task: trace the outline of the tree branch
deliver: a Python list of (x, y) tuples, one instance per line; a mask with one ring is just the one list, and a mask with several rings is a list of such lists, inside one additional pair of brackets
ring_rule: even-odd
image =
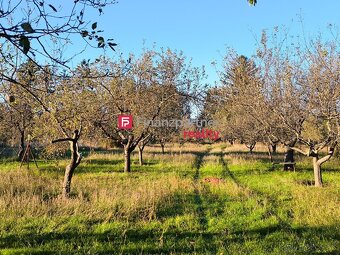
[(309, 153), (302, 150), (296, 147), (290, 147), (289, 145), (289, 148), (302, 154), (306, 156), (310, 155), (309, 154)]

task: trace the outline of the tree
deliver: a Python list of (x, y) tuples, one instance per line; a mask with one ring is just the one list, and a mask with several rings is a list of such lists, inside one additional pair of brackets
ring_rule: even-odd
[[(223, 85), (218, 91), (219, 97), (224, 103), (221, 108), (223, 113), (217, 111), (218, 119), (222, 119), (223, 115), (226, 116), (224, 125), (228, 130), (226, 135), (231, 142), (235, 139), (241, 139), (251, 151), (257, 142), (263, 142), (267, 144), (270, 158), (272, 160), (272, 154), (277, 143), (281, 142), (287, 145), (287, 152), (284, 159), (284, 168), (292, 167), (294, 162), (293, 151), (290, 147), (294, 145), (296, 141), (295, 134), (292, 130), (287, 129), (282, 121), (280, 113), (284, 113), (290, 115), (289, 124), (297, 131), (302, 129), (300, 128), (304, 118), (298, 110), (301, 109), (300, 100), (304, 92), (291, 86), (284, 93), (282, 89), (282, 84), (287, 84), (287, 89), (290, 79), (294, 79), (296, 73), (285, 73), (290, 69), (287, 68), (287, 58), (282, 58), (281, 53), (278, 51), (279, 47), (271, 49), (264, 45), (258, 52), (258, 56), (251, 59), (239, 55), (233, 51), (229, 51), (225, 56), (223, 70), (220, 74), (221, 81)], [(263, 34), (261, 43), (266, 44), (266, 34)], [(290, 97), (282, 96), (288, 93), (292, 96)]]
[[(246, 145), (250, 152), (252, 152), (257, 142), (262, 141), (265, 135), (264, 128), (254, 115), (251, 110), (261, 97), (260, 82), (257, 71), (257, 68), (253, 60), (241, 55), (240, 57), (235, 51), (229, 51), (224, 59), (223, 67), (223, 71), (219, 73), (220, 78), (222, 85), (219, 89), (215, 89), (215, 94), (212, 106), (207, 106), (210, 108), (214, 108), (216, 99), (224, 103), (217, 104), (214, 115), (216, 120), (223, 121), (222, 129), (226, 139), (232, 142), (237, 139)], [(212, 96), (210, 93), (208, 100), (213, 100)]]
[[(152, 69), (144, 69), (148, 72), (138, 73), (137, 62), (139, 62), (131, 57), (130, 61), (131, 67), (126, 73), (125, 69), (126, 65), (120, 61), (113, 62), (103, 59), (96, 70), (100, 73), (102, 69), (111, 69), (113, 73), (116, 73), (116, 77), (103, 79), (97, 83), (95, 88), (96, 94), (96, 103), (95, 105), (98, 118), (94, 121), (93, 125), (98, 128), (105, 136), (115, 142), (119, 141), (119, 143), (124, 147), (124, 162), (125, 160), (124, 172), (131, 172), (131, 154), (138, 144), (143, 138), (147, 137), (148, 133), (143, 127), (137, 130), (135, 128), (131, 131), (118, 129), (117, 120), (118, 114), (128, 114), (133, 116), (137, 116), (137, 112), (143, 112), (142, 105), (147, 113), (151, 100), (146, 100), (147, 96), (150, 96), (151, 91), (145, 89), (151, 84), (145, 84), (150, 80), (146, 78), (152, 76)], [(148, 60), (148, 56), (144, 56), (144, 62)], [(137, 77), (137, 82), (133, 79)]]
[[(323, 43), (319, 40), (313, 43), (303, 56), (303, 60), (310, 65), (300, 79), (301, 85), (307, 93), (306, 110), (308, 114), (306, 117), (301, 134), (297, 134), (297, 139), (303, 144), (307, 146), (308, 150), (303, 150), (293, 147), (293, 149), (307, 156), (312, 157), (313, 163), (315, 182), (315, 186), (322, 186), (322, 179), (321, 166), (333, 156), (336, 147), (339, 142), (340, 136), (340, 110), (339, 106), (340, 94), (340, 64), (339, 62), (340, 54), (338, 42), (334, 41)], [(329, 147), (328, 154), (320, 158), (320, 151), (327, 146)]]
[[(313, 41), (312, 39), (310, 45), (305, 45), (305, 48), (293, 46), (296, 48), (290, 49), (286, 49), (283, 53), (281, 47), (269, 47), (265, 38), (262, 39), (263, 48), (258, 52), (263, 64), (262, 68), (266, 92), (265, 102), (266, 108), (280, 121), (280, 125), (285, 131), (286, 137), (282, 136), (278, 132), (276, 137), (287, 146), (289, 153), (296, 151), (313, 158), (313, 163), (315, 182), (315, 186), (322, 186), (321, 165), (332, 157), (339, 140), (339, 100), (340, 96), (339, 87), (339, 54), (338, 43), (335, 41), (328, 41), (324, 42), (320, 39)], [(327, 156), (319, 158), (319, 153), (328, 145), (329, 149)], [(307, 149), (296, 147), (295, 142), (308, 148)]]
[[(39, 111), (40, 107), (31, 97), (27, 92), (19, 87), (14, 86), (11, 82), (4, 82), (0, 90), (3, 94), (5, 99), (2, 103), (4, 107), (4, 114), (5, 118), (3, 120), (2, 125), (5, 125), (10, 130), (12, 138), (19, 144), (18, 157), (18, 161), (23, 159), (25, 148), (25, 142), (29, 134), (33, 129), (37, 114)], [(17, 73), (17, 80), (22, 84), (26, 86), (36, 87), (37, 83), (41, 82), (42, 73), (33, 62), (29, 61), (19, 66)]]
[(80, 65), (77, 69), (78, 76), (75, 76), (71, 78), (54, 80), (48, 81), (55, 83), (53, 92), (43, 97), (43, 104), (47, 107), (48, 111), (43, 111), (39, 117), (39, 125), (35, 131), (35, 136), (39, 138), (40, 143), (46, 146), (50, 144), (52, 139), (52, 144), (64, 142), (68, 142), (71, 155), (70, 161), (65, 170), (62, 192), (63, 198), (68, 198), (70, 194), (72, 178), (75, 171), (81, 162), (82, 156), (79, 150), (79, 141), (82, 135), (87, 135), (89, 130), (89, 117), (92, 121), (93, 116), (88, 116), (91, 108), (91, 101), (96, 93), (92, 90), (94, 81), (93, 79), (87, 79), (83, 78), (87, 71), (86, 66)]
[[(263, 33), (260, 46), (257, 52), (257, 56), (254, 60), (258, 64), (255, 70), (250, 63), (246, 64), (246, 59), (237, 57), (237, 55), (229, 54), (224, 70), (220, 76), (224, 86), (216, 90), (215, 96), (224, 102), (220, 111), (216, 111), (215, 115), (225, 115), (228, 121), (224, 123), (231, 130), (232, 136), (241, 139), (248, 138), (250, 150), (255, 140), (261, 139), (271, 144), (280, 142), (285, 145), (286, 149), (284, 160), (284, 169), (294, 168), (294, 150), (313, 158), (314, 173), (316, 186), (322, 186), (321, 165), (332, 157), (339, 140), (339, 53), (337, 41), (331, 41), (323, 42), (320, 38), (303, 48), (299, 45), (283, 48), (282, 43), (277, 41), (277, 36), (273, 35), (271, 45), (268, 41), (267, 33)], [(319, 154), (326, 146), (330, 147), (327, 155), (320, 158)], [(295, 145), (302, 145), (302, 148)]]
[[(259, 71), (262, 81), (262, 90), (263, 96), (260, 101), (261, 107), (255, 107), (253, 110), (254, 115), (262, 122), (268, 132), (268, 143), (279, 142), (285, 146), (284, 165), (284, 170), (294, 169), (294, 150), (290, 149), (297, 143), (296, 133), (301, 133), (303, 124), (305, 120), (305, 114), (303, 100), (305, 93), (301, 87), (297, 86), (297, 78), (301, 70), (299, 63), (294, 56), (294, 51), (288, 48), (284, 51), (282, 50), (281, 43), (277, 41), (277, 37), (274, 32), (272, 40), (272, 47), (269, 46), (268, 37), (267, 33), (263, 32), (260, 45), (257, 51), (257, 57), (256, 59), (259, 64)], [(265, 116), (270, 116), (269, 118)]]
[[(87, 12), (91, 9), (97, 10), (99, 15), (103, 14), (103, 9), (108, 5), (115, 3), (115, 0), (78, 0), (72, 1), (72, 8), (68, 9), (63, 9), (58, 5), (49, 1), (41, 0), (24, 0), (6, 1), (0, 0), (0, 75), (0, 89), (3, 90), (4, 82), (10, 82), (11, 86), (19, 88), (40, 104), (46, 111), (48, 110), (38, 95), (42, 96), (41, 93), (31, 86), (27, 86), (22, 82), (18, 76), (18, 69), (23, 63), (28, 62), (34, 63), (35, 67), (42, 71), (47, 70), (54, 70), (49, 75), (62, 77), (67, 73), (71, 73), (72, 69), (68, 66), (68, 62), (75, 56), (67, 56), (63, 54), (62, 49), (76, 37), (82, 38), (84, 43), (74, 55), (78, 55), (84, 51), (87, 46), (98, 48), (108, 47), (114, 50), (116, 44), (110, 39), (106, 39), (101, 35), (103, 31), (98, 29), (97, 22), (90, 22), (87, 18)], [(47, 94), (49, 91), (42, 88)]]
[[(115, 78), (110, 78), (97, 84), (96, 93), (97, 91), (98, 106), (97, 111), (100, 117), (96, 121), (95, 125), (100, 128), (105, 136), (115, 141), (119, 140), (124, 149), (125, 166), (124, 171), (131, 172), (131, 154), (140, 142), (146, 137), (152, 133), (152, 123), (160, 117), (164, 113), (169, 113), (165, 109), (176, 102), (178, 102), (178, 98), (185, 97), (189, 98), (195, 96), (197, 86), (200, 84), (200, 75), (198, 69), (192, 68), (186, 63), (186, 59), (182, 53), (178, 53), (167, 49), (160, 52), (149, 50), (145, 51), (140, 58), (135, 58), (131, 57), (131, 67), (128, 72), (124, 72), (124, 62), (107, 64), (115, 70), (112, 72), (117, 74)], [(132, 115), (135, 120), (135, 126), (130, 130), (120, 130), (117, 126), (117, 115), (124, 114)], [(137, 120), (138, 118), (142, 120), (139, 124)]]
[(25, 146), (26, 139), (30, 130), (31, 130), (34, 123), (34, 114), (30, 105), (24, 102), (21, 97), (16, 97), (17, 104), (6, 102), (4, 104), (2, 124), (7, 130), (7, 135), (10, 135), (18, 145), (18, 155), (17, 153), (18, 160), (22, 160), (23, 156), (24, 156)]
[[(101, 48), (107, 45), (111, 47), (116, 46), (109, 40), (107, 41), (100, 35), (102, 31), (98, 30), (96, 22), (92, 23), (90, 32), (88, 28), (89, 22), (86, 18), (86, 12), (90, 9), (96, 9), (100, 16), (103, 12), (103, 8), (108, 5), (116, 2), (113, 0), (101, 0), (97, 1), (87, 0), (79, 0), (73, 1), (72, 7), (68, 10), (63, 10), (60, 6), (54, 5), (43, 0), (27, 0), (21, 1), (1, 1), (0, 8), (0, 17), (1, 21), (0, 32), (0, 36), (2, 45), (0, 53), (8, 66), (14, 63), (14, 57), (18, 54), (23, 55), (30, 60), (37, 64), (37, 59), (40, 58), (51, 63), (65, 66), (67, 60), (52, 54), (51, 45), (57, 44), (59, 46), (69, 42), (69, 36), (76, 35), (83, 37), (87, 45), (92, 40), (96, 41), (96, 47)], [(7, 74), (3, 74), (3, 79), (12, 79)], [(8, 48), (16, 49), (8, 53)]]
[(225, 62), (224, 71), (222, 74), (222, 82), (226, 87), (228, 92), (227, 97), (229, 104), (228, 106), (232, 112), (230, 120), (236, 138), (243, 142), (247, 147), (251, 154), (257, 142), (261, 140), (261, 128), (253, 117), (249, 114), (248, 107), (256, 102), (257, 98), (256, 99), (257, 94), (252, 94), (256, 92), (255, 87), (257, 84), (256, 71), (256, 67), (253, 61), (244, 56), (233, 56), (231, 53), (232, 59), (224, 59), (231, 62)]
[(156, 125), (151, 126), (150, 131), (155, 141), (160, 144), (162, 153), (163, 155), (165, 152), (165, 144), (173, 140), (180, 135), (180, 128), (177, 124), (182, 120), (185, 114), (186, 105), (190, 100), (184, 96), (181, 96), (180, 93), (174, 85), (171, 89), (171, 86), (168, 91), (165, 92), (168, 97), (167, 101), (162, 107), (158, 115), (154, 120), (157, 123), (161, 123), (168, 120), (170, 122), (166, 124), (158, 126)]

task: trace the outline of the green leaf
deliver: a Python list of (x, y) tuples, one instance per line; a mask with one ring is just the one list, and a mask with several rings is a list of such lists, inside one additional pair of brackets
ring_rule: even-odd
[(23, 49), (23, 53), (26, 54), (29, 52), (30, 48), (30, 43), (29, 39), (25, 36), (21, 36), (19, 42), (19, 47), (20, 45)]
[(57, 10), (53, 5), (49, 4), (49, 6), (53, 11), (57, 12)]
[(101, 35), (99, 38), (98, 36), (98, 41), (100, 41), (104, 42), (104, 39)]
[(87, 32), (89, 31), (84, 30), (82, 31), (81, 32), (81, 36), (83, 37), (87, 37), (89, 33)]
[(30, 23), (26, 22), (24, 23), (22, 23), (21, 26), (23, 30), (29, 33), (34, 33), (34, 29), (31, 27)]
[(116, 43), (108, 42), (109, 47), (114, 51), (115, 51), (114, 47), (118, 45)]
[(100, 36), (100, 37), (97, 38), (98, 46), (96, 47), (100, 48), (103, 48), (105, 46), (105, 42), (104, 38)]
[(94, 31), (97, 27), (97, 22), (96, 22), (92, 24), (92, 28)]
[(257, 0), (248, 0), (249, 4), (255, 6), (257, 4)]

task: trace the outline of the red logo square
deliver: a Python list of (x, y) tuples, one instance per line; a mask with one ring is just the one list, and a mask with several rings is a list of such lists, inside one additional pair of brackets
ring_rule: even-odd
[(118, 128), (121, 129), (132, 129), (133, 125), (133, 120), (132, 115), (119, 115), (118, 118)]

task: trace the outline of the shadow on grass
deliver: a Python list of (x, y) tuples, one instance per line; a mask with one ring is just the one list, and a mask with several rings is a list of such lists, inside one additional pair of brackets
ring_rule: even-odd
[[(148, 230), (138, 229), (131, 229), (123, 232), (89, 233), (65, 232), (61, 233), (29, 234), (19, 236), (15, 235), (8, 236), (4, 238), (0, 238), (0, 249), (19, 248), (28, 248), (26, 253), (21, 249), (19, 254), (74, 254), (69, 251), (62, 251), (52, 245), (61, 244), (63, 249), (72, 250), (78, 254), (91, 254), (90, 249), (96, 254), (122, 254), (149, 254), (170, 253), (174, 251), (182, 253), (201, 252), (200, 254), (207, 254), (203, 251), (209, 250), (215, 254), (216, 248), (211, 239), (217, 234), (211, 233), (188, 232), (176, 231), (167, 232), (163, 236), (163, 244), (160, 246), (160, 236), (163, 234), (157, 229)], [(92, 243), (99, 243), (104, 245), (104, 250), (93, 251)], [(195, 249), (192, 244), (199, 239), (201, 240), (200, 244)], [(36, 248), (36, 251), (32, 250), (32, 248)], [(46, 250), (43, 248), (47, 245)], [(134, 245), (128, 245), (132, 243)]]
[(194, 155), (201, 154), (201, 153), (205, 154), (205, 152), (195, 152), (191, 150), (174, 151), (166, 151), (163, 153), (160, 151), (149, 150), (144, 152), (155, 155), (172, 156), (177, 156), (190, 154), (188, 155)]
[(236, 176), (240, 177), (241, 176), (248, 176), (254, 174), (258, 175), (261, 174), (267, 174), (271, 172), (276, 169), (273, 166), (269, 161), (265, 164), (261, 165), (261, 168), (264, 168), (267, 164), (267, 168), (263, 169), (250, 169), (238, 171), (237, 172), (236, 174), (231, 171), (228, 166), (227, 162), (224, 158), (224, 154), (220, 152), (219, 157), (219, 161), (222, 166), (222, 175), (221, 173), (222, 178), (229, 178), (238, 186), (242, 188), (245, 188)]
[[(271, 162), (270, 159), (270, 158), (267, 152), (258, 152), (256, 151), (251, 154), (249, 152), (241, 151), (233, 151), (229, 152), (221, 151), (222, 152), (217, 152), (209, 153), (212, 155), (219, 156), (222, 154), (223, 156), (227, 155), (231, 157), (240, 157), (246, 160), (257, 160), (261, 162), (266, 163)], [(278, 153), (273, 154), (273, 160), (276, 161), (283, 161), (284, 153), (282, 153), (276, 152)]]
[[(313, 166), (311, 161), (310, 164), (303, 162), (300, 163), (297, 163), (296, 167), (298, 172), (304, 172), (313, 173)], [(333, 172), (340, 172), (340, 169), (338, 165), (328, 165), (327, 167), (326, 162), (324, 166), (323, 164), (321, 168), (322, 173)]]
[(229, 177), (236, 185), (244, 190), (246, 190), (249, 192), (250, 196), (255, 197), (257, 198), (260, 204), (263, 203), (270, 203), (270, 208), (268, 212), (267, 213), (268, 218), (272, 215), (274, 215), (277, 220), (282, 228), (289, 229), (290, 227), (288, 223), (284, 221), (281, 217), (277, 212), (278, 204), (278, 200), (277, 202), (276, 198), (257, 189), (252, 188), (242, 183), (234, 174), (228, 167), (227, 163), (225, 161), (222, 152), (220, 155), (220, 161), (222, 165), (223, 168), (222, 173), (222, 177), (224, 178)]
[(300, 185), (309, 186), (314, 186), (315, 185), (315, 181), (309, 180), (297, 180), (296, 183)]
[(123, 164), (124, 162), (124, 160), (122, 159), (85, 159), (81, 164), (95, 165), (97, 166), (106, 165), (112, 165)]
[(222, 166), (222, 175), (221, 173), (222, 178), (226, 179), (228, 177), (232, 179), (232, 180), (238, 187), (242, 187), (241, 183), (240, 182), (229, 169), (227, 163), (225, 162), (223, 153), (220, 153), (220, 159), (219, 159)]
[[(264, 251), (270, 254), (274, 249), (282, 254), (338, 254), (337, 245), (336, 241), (340, 238), (339, 234), (336, 230), (336, 226), (322, 227), (308, 227), (292, 228), (289, 230), (283, 229), (278, 225), (274, 225), (269, 227), (249, 230), (238, 231), (227, 234), (220, 232), (211, 232), (198, 230), (186, 231), (182, 231), (178, 229), (172, 229), (163, 233), (160, 228), (144, 229), (133, 228), (114, 230), (107, 230), (103, 233), (95, 233), (91, 232), (81, 233), (74, 231), (67, 231), (60, 233), (40, 233), (30, 232), (25, 234), (9, 235), (0, 238), (0, 249), (17, 249), (21, 248), (20, 254), (72, 254), (73, 252), (79, 254), (91, 253), (100, 254), (165, 254), (173, 253), (188, 254), (216, 254), (221, 246), (227, 251), (235, 245), (239, 250), (232, 249), (232, 254), (242, 254), (245, 250), (250, 254), (256, 254), (257, 251)], [(325, 241), (330, 242), (325, 251), (323, 245)], [(254, 242), (254, 246), (250, 248), (245, 245), (250, 242)], [(99, 247), (97, 251), (93, 244), (95, 244)]]
[(194, 197), (193, 195), (194, 202), (196, 206), (196, 213), (198, 217), (200, 228), (203, 232), (207, 227), (207, 222), (208, 224), (207, 217), (203, 204), (203, 203), (200, 190), (198, 188), (198, 183), (200, 176), (200, 169), (203, 164), (203, 158), (207, 155), (209, 154), (209, 150), (204, 152), (200, 152), (192, 153), (195, 155), (195, 159), (193, 163), (193, 168), (195, 169), (194, 178), (194, 187), (195, 185), (194, 192)]
[(54, 164), (48, 165), (39, 165), (39, 161), (38, 164), (39, 168), (38, 173), (48, 174), (63, 175), (64, 175), (66, 165), (58, 164), (59, 165)]
[[(87, 166), (81, 165), (79, 165), (75, 170), (74, 174), (97, 173), (108, 172), (119, 172), (117, 169), (111, 168), (107, 165), (97, 165), (99, 166), (91, 165)], [(52, 166), (41, 168), (40, 169), (40, 173), (56, 173), (59, 175), (64, 175), (66, 165), (64, 166), (58, 167)]]
[[(159, 161), (154, 160), (150, 160), (146, 159), (147, 160), (143, 161), (143, 165), (141, 167), (153, 166), (159, 164)], [(139, 165), (140, 167), (139, 162), (138, 163), (136, 160), (135, 165)]]
[[(79, 166), (75, 169), (75, 174), (99, 173), (123, 172), (123, 168), (124, 160), (122, 159), (84, 159)], [(61, 164), (56, 164), (55, 161), (50, 161), (46, 165), (46, 162), (42, 165), (38, 163), (39, 169), (41, 173), (55, 173), (63, 175), (66, 167), (68, 163), (67, 159)], [(139, 166), (139, 162), (136, 160), (132, 160), (131, 164), (134, 172), (152, 172), (157, 170), (156, 167), (159, 162), (155, 160), (146, 161), (143, 166)]]

